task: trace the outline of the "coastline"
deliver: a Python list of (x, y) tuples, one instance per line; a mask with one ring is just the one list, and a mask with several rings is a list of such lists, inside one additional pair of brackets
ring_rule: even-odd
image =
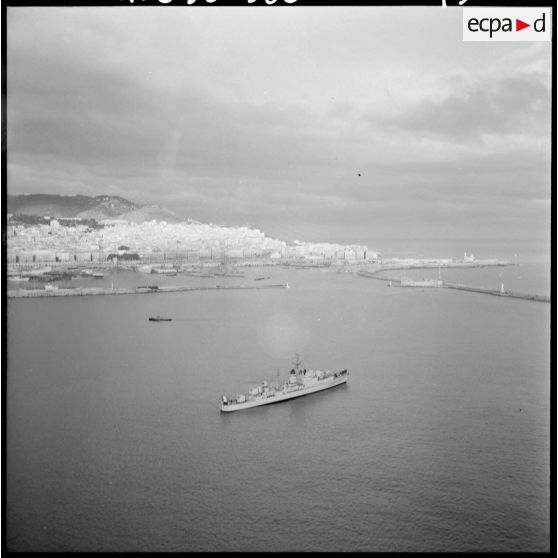
[(178, 292), (208, 290), (259, 290), (281, 288), (289, 288), (289, 283), (283, 284), (257, 285), (239, 285), (235, 286), (231, 285), (224, 286), (220, 285), (212, 286), (150, 286), (144, 287), (107, 289), (105, 288), (67, 288), (41, 289), (25, 290), (23, 289), (7, 291), (7, 298), (25, 298), (48, 297), (77, 296), (121, 295), (140, 294), (152, 294), (172, 292)]
[[(465, 260), (394, 258), (383, 262), (367, 263), (358, 262), (347, 265), (333, 265), (329, 262), (314, 262), (292, 261), (270, 262), (265, 260), (258, 262), (262, 267), (280, 267), (299, 270), (310, 269), (319, 269), (339, 273), (349, 273), (386, 282), (391, 286), (413, 288), (445, 288), (541, 302), (550, 302), (550, 296), (512, 291), (492, 289), (459, 283), (436, 281), (403, 281), (399, 278), (381, 275), (382, 272), (423, 269), (465, 269), (521, 265), (516, 262), (494, 259), (465, 261)], [(33, 289), (12, 289), (7, 291), (7, 298), (25, 298), (114, 295), (147, 294), (209, 290), (257, 290), (283, 288), (289, 288), (289, 283), (278, 283), (278, 284), (189, 286), (179, 285), (168, 286), (152, 285), (119, 288), (95, 287), (64, 287), (56, 285)], [(234, 273), (215, 273), (210, 276), (238, 276)], [(180, 274), (203, 276), (203, 268), (196, 273), (183, 272)], [(240, 261), (232, 264), (231, 267), (240, 268), (245, 266), (245, 262)], [(133, 267), (129, 270), (138, 273), (138, 269)], [(258, 267), (254, 261), (249, 267)]]

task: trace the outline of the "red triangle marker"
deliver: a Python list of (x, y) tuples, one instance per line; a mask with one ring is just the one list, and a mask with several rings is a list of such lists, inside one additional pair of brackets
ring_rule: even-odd
[(516, 32), (521, 30), (525, 28), (530, 26), (530, 24), (526, 23), (525, 22), (521, 20), (516, 18)]

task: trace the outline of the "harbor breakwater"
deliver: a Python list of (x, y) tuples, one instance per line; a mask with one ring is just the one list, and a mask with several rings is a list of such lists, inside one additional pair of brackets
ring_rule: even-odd
[[(456, 283), (449, 283), (441, 281), (434, 282), (430, 285), (426, 285), (419, 281), (414, 285), (410, 282), (403, 285), (401, 279), (392, 277), (378, 275), (380, 272), (392, 270), (395, 268), (385, 268), (372, 271), (359, 271), (358, 275), (364, 277), (384, 281), (391, 285), (398, 287), (415, 288), (443, 288), (487, 294), (495, 296), (514, 298), (542, 302), (550, 303), (550, 297), (548, 296), (533, 294), (504, 290), (492, 289)], [(410, 269), (400, 267), (396, 269)]]
[(447, 283), (443, 283), (441, 287), (452, 289), (488, 294), (496, 296), (505, 297), (516, 298), (541, 302), (550, 302), (550, 297), (542, 295), (523, 293), (512, 291), (491, 289), (460, 284)]
[(100, 288), (64, 288), (42, 289), (29, 289), (7, 290), (7, 298), (61, 297), (62, 296), (84, 296), (107, 295), (151, 294), (174, 292), (179, 292), (209, 290), (257, 290), (281, 288), (289, 288), (289, 283), (282, 284), (260, 285), (253, 286), (249, 285), (223, 286), (219, 285), (213, 286), (139, 286), (132, 288), (118, 288), (114, 289)]

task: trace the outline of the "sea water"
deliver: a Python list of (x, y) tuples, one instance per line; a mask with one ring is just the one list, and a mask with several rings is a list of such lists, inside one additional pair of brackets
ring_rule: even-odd
[[(384, 282), (344, 273), (279, 269), (251, 271), (245, 278), (207, 279), (212, 284), (253, 284), (258, 274), (272, 277), (260, 283), (289, 283), (290, 289), (201, 291), (143, 295), (21, 299), (8, 300), (7, 360), (6, 499), (8, 550), (28, 551), (549, 551), (550, 526), (550, 304), (450, 290), (388, 288)], [(297, 352), (306, 368), (349, 369), (348, 384), (291, 401), (225, 414), (219, 412), (220, 395), (242, 392), (264, 380), (286, 379)], [(104, 282), (147, 284), (153, 277), (122, 273), (105, 277)], [(203, 278), (156, 277), (160, 284), (205, 283)], [(172, 316), (173, 322), (148, 322), (149, 315)]]

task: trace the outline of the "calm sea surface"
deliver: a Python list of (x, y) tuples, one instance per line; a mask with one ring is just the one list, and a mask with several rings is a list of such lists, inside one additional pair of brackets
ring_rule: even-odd
[[(261, 268), (242, 278), (207, 279), (207, 284), (252, 283), (255, 276), (270, 276), (269, 283), (289, 282), (291, 289), (203, 291), (165, 294), (8, 300), (7, 344), (7, 537), (10, 550), (35, 551), (549, 551), (550, 399), (550, 304), (448, 290), (387, 288), (385, 283), (343, 273)], [(307, 368), (349, 369), (349, 384), (301, 399), (229, 414), (219, 413), (220, 395), (242, 391), (265, 379), (286, 378), (296, 351)], [(105, 285), (152, 284), (155, 276), (121, 273), (105, 277)], [(202, 278), (156, 277), (158, 284), (204, 284)], [(174, 318), (170, 323), (151, 323), (146, 317), (159, 313)], [(536, 288), (516, 289), (548, 295), (546, 283)], [(486, 286), (484, 281), (461, 281)]]

